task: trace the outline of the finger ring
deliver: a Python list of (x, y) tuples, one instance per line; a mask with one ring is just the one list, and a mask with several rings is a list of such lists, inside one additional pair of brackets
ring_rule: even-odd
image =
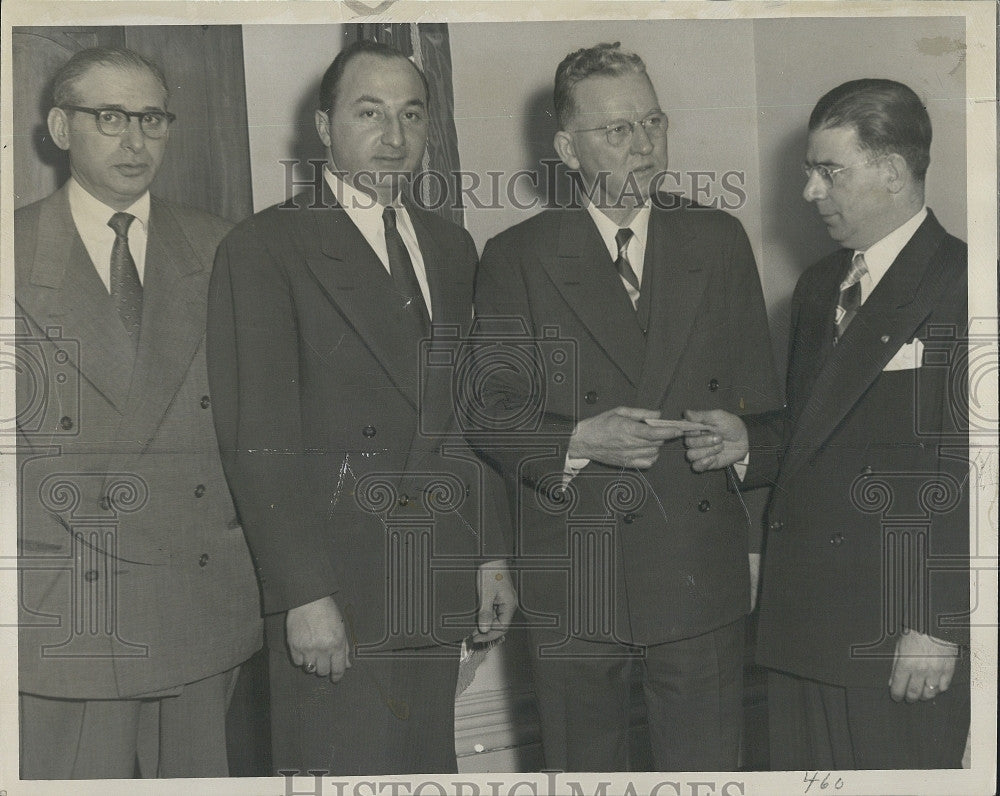
[(927, 684), (925, 687), (929, 690), (932, 691), (936, 689), (938, 687), (934, 685)]
[(308, 673), (313, 673), (316, 669), (316, 664), (311, 662), (304, 665), (304, 670)]

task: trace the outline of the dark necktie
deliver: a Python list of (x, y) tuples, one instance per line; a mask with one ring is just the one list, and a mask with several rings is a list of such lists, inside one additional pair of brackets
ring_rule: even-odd
[(135, 217), (129, 214), (120, 212), (114, 214), (107, 224), (117, 235), (111, 251), (109, 289), (120, 318), (134, 345), (138, 344), (142, 313), (142, 286), (140, 282), (136, 265), (129, 248), (128, 237), (128, 230)]
[(430, 323), (426, 305), (408, 252), (396, 225), (396, 209), (388, 205), (383, 212), (386, 245), (390, 271), (396, 290), (402, 298), (405, 307), (415, 314), (425, 334), (430, 331)]
[(840, 340), (861, 306), (861, 280), (868, 271), (866, 262), (862, 253), (858, 252), (854, 256), (850, 270), (840, 286), (840, 293), (835, 315), (835, 330), (834, 345)]
[(627, 248), (634, 234), (632, 230), (627, 228), (620, 228), (616, 234), (615, 240), (618, 247), (618, 257), (615, 262), (616, 269), (623, 279), (637, 292), (639, 292), (640, 286), (635, 272), (627, 256)]

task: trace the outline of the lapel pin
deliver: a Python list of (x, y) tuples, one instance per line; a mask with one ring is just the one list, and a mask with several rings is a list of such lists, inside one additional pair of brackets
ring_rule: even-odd
[(890, 340), (890, 336), (888, 335), (885, 335), (881, 336), (881, 342), (884, 343), (888, 343)]

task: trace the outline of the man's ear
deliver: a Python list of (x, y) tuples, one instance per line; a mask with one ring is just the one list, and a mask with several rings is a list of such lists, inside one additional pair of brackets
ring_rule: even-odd
[(901, 191), (909, 184), (911, 176), (908, 165), (903, 157), (895, 152), (884, 157), (882, 161), (882, 169), (883, 177), (887, 189), (890, 193), (895, 194)]
[(66, 112), (62, 108), (54, 107), (49, 110), (47, 120), (48, 130), (53, 141), (60, 149), (68, 151), (70, 147), (69, 138), (69, 124)]
[(580, 162), (575, 151), (575, 147), (572, 135), (565, 131), (560, 130), (555, 133), (553, 144), (556, 152), (562, 161), (570, 168), (575, 170), (579, 168)]
[(329, 119), (327, 113), (321, 110), (316, 110), (314, 116), (314, 120), (317, 132), (324, 146), (329, 149), (331, 145), (331, 141), (329, 129)]

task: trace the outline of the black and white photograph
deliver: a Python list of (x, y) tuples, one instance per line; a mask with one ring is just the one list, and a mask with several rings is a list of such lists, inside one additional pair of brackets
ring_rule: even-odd
[(7, 0), (0, 56), (0, 794), (151, 793), (373, 796), (722, 796), (847, 794), (988, 794), (996, 792), (998, 496), (997, 3), (991, 2), (552, 2)]

